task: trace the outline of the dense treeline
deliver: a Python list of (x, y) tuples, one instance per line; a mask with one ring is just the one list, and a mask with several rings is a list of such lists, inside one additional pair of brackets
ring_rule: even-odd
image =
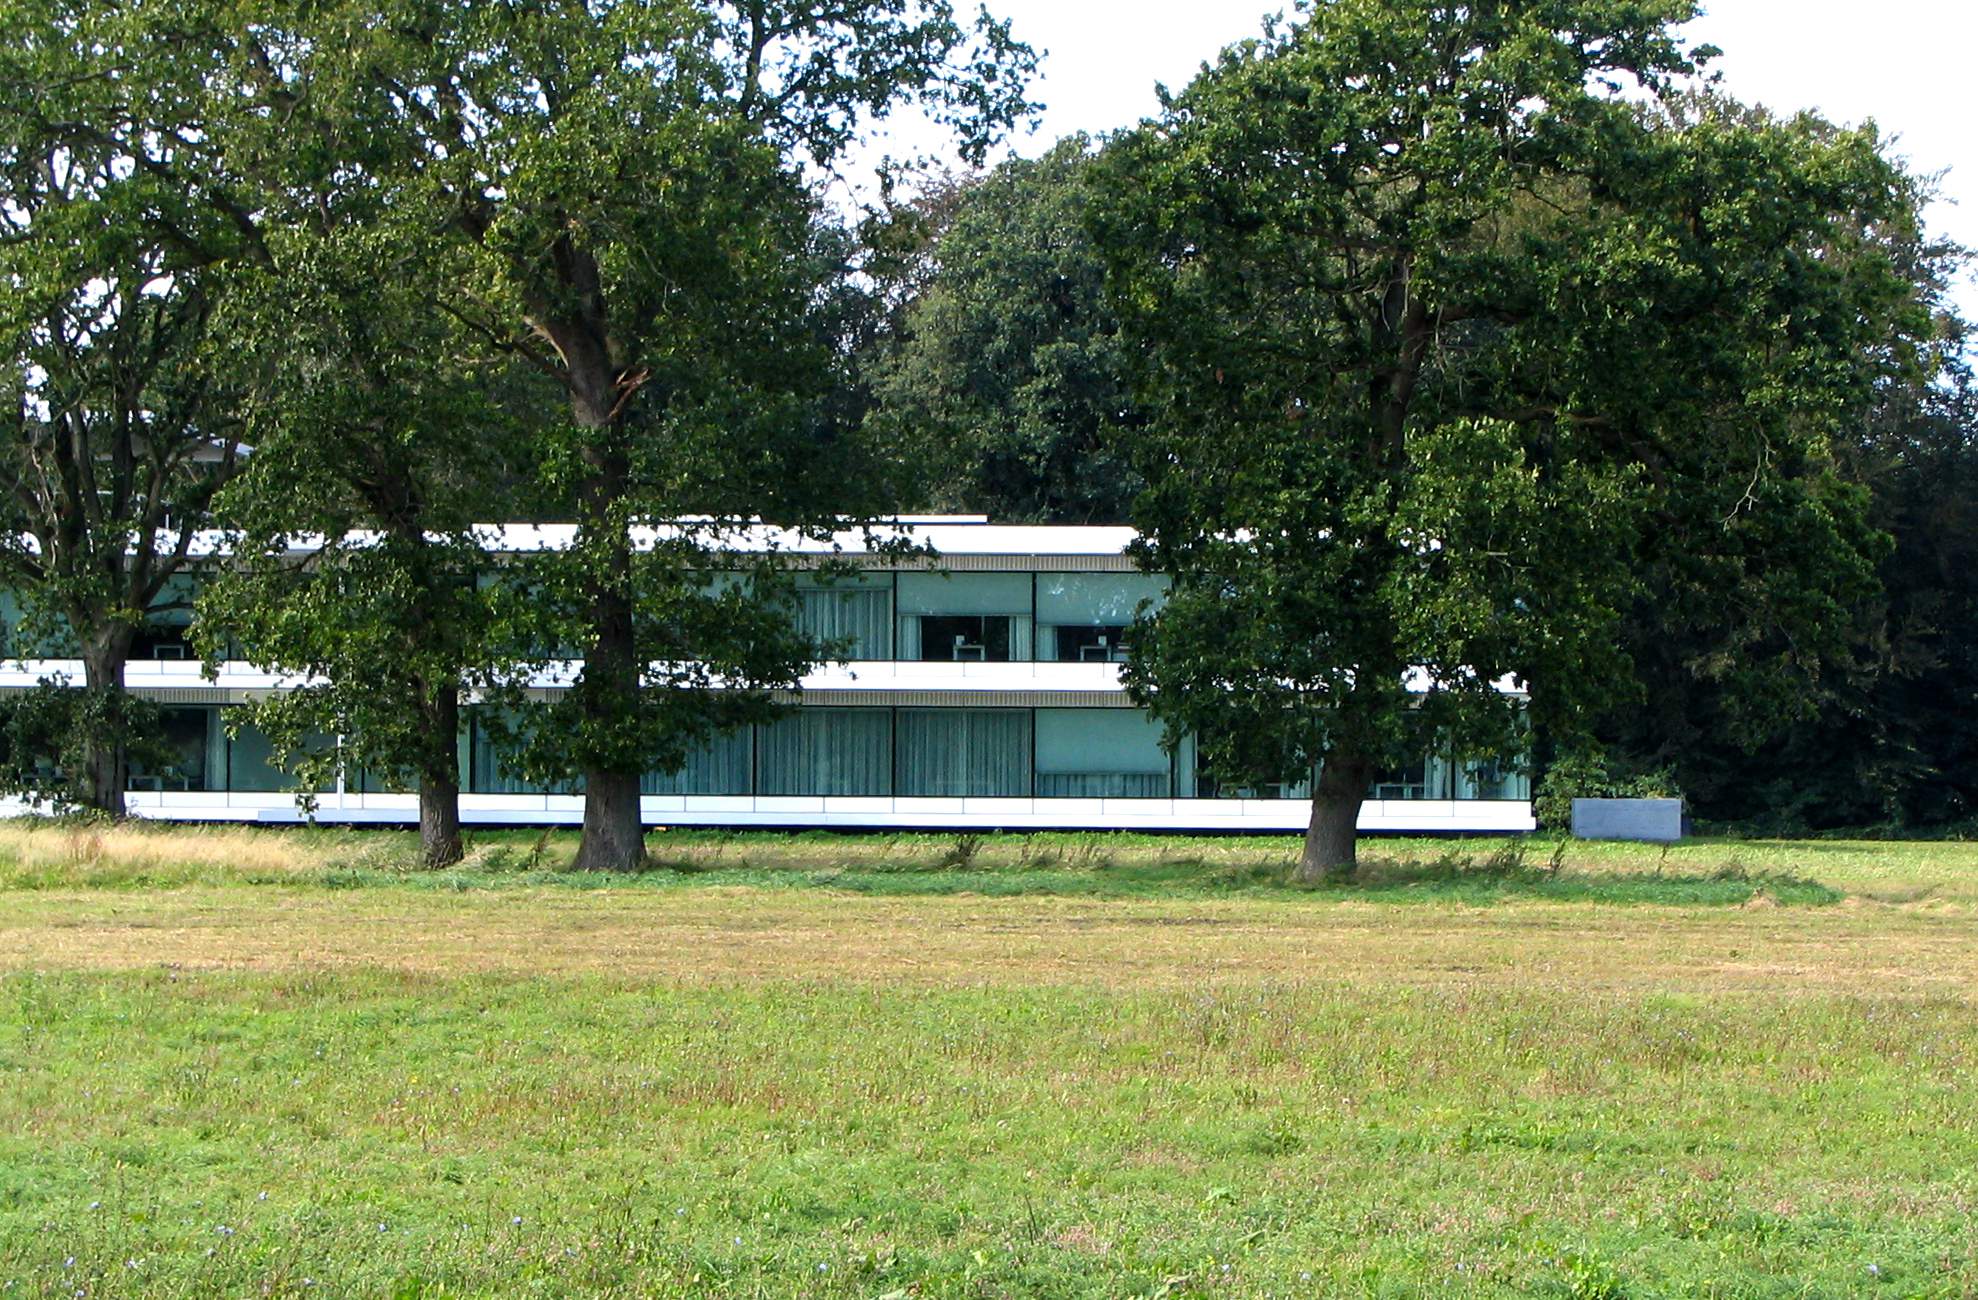
[[(831, 647), (801, 633), (782, 559), (729, 545), (760, 519), (815, 538), (903, 507), (967, 509), (1013, 520), (1134, 523), (1173, 596), (1137, 633), (1126, 679), (1139, 700), (1237, 786), (1319, 777), (1306, 869), (1351, 871), (1353, 820), (1369, 775), (1432, 732), (1481, 760), (1514, 761), (1529, 717), (1497, 684), (1526, 682), (1542, 747), (1629, 775), (1666, 770), (1705, 815), (1784, 825), (1953, 823), (1972, 814), (1974, 400), (1941, 292), (1956, 255), (1920, 234), (1921, 190), (1870, 131), (1764, 116), (1709, 91), (1708, 58), (1680, 37), (1692, 0), (1319, 3), (1222, 54), (1148, 122), (843, 214), (821, 183), (874, 120), (915, 104), (949, 127), (967, 165), (1026, 116), (1034, 54), (988, 14), (966, 26), (946, 0), (623, 0), (597, 5), (0, 0), (0, 330), (9, 351), (0, 578), (14, 602), (8, 640), (81, 660), (83, 675), (6, 701), (7, 785), (117, 812), (151, 723), (123, 668), (157, 618), (191, 618), (209, 661), (232, 648), (298, 683), (252, 710), (301, 779), (337, 762), (418, 794), (429, 861), (458, 857), (459, 709), (483, 701), (531, 778), (587, 791), (582, 865), (618, 869), (640, 860), (639, 774), (677, 768), (699, 742), (762, 718)], [(501, 519), (572, 523), (568, 545), (496, 560), (482, 526)], [(209, 528), (228, 533), (228, 565), (201, 558)]]
[[(1569, 748), (1540, 742), (1569, 783), (1685, 793), (1699, 817), (1766, 830), (1950, 827), (1970, 822), (1978, 795), (1978, 676), (1978, 496), (1978, 413), (1961, 324), (1944, 298), (1947, 279), (1963, 268), (1963, 251), (1895, 227), (1882, 236), (1915, 301), (1932, 311), (1910, 366), (1883, 379), (1834, 431), (1834, 477), (1860, 494), (1863, 566), (1839, 603), (1823, 611), (1819, 643), (1793, 644), (1791, 629), (1676, 554), (1650, 570), (1614, 632), (1633, 672), (1612, 680), (1613, 703), (1590, 712), (1588, 741)], [(879, 418), (934, 429), (952, 471), (926, 500), (1010, 517), (1064, 522), (1131, 519), (1134, 495), (1145, 487), (1125, 458), (1088, 458), (1087, 447), (1120, 447), (1144, 421), (1105, 273), (1102, 240), (1080, 218), (1106, 151), (1089, 140), (1068, 140), (1037, 161), (1016, 160), (940, 196), (943, 219), (926, 255), (933, 268), (878, 345)], [(1060, 476), (1055, 465), (1090, 462), (1094, 472)], [(1752, 121), (1761, 115), (1719, 101), (1717, 111)]]

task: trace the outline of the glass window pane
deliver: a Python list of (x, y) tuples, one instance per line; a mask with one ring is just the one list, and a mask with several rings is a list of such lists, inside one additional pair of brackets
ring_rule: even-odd
[(181, 572), (166, 581), (133, 638), (131, 658), (141, 660), (183, 660), (197, 657), (190, 643), (190, 631), (198, 581), (192, 576)]
[(888, 575), (857, 575), (828, 584), (800, 578), (796, 586), (800, 630), (820, 642), (836, 645), (847, 661), (891, 659), (892, 589)]
[(216, 752), (223, 760), (224, 749), (214, 744), (218, 721), (217, 706), (164, 706), (160, 712), (160, 739), (170, 751), (170, 758), (150, 766), (133, 762), (129, 785), (133, 790), (168, 792), (204, 791), (214, 788), (208, 782), (215, 769), (208, 762)]
[(1031, 576), (1025, 573), (959, 573), (903, 572), (898, 575), (899, 609), (900, 614), (972, 614), (1029, 615), (1031, 611)]
[(972, 573), (950, 574), (906, 572), (898, 574), (898, 625), (897, 658), (904, 660), (942, 661), (1023, 662), (1032, 659), (1031, 577), (1022, 573)]
[(1028, 797), (1031, 793), (1031, 713), (1026, 710), (903, 709), (898, 712), (897, 790), (901, 796), (984, 797)]
[(884, 796), (891, 793), (892, 763), (892, 720), (890, 710), (803, 708), (759, 729), (760, 794), (787, 796)]
[(1126, 632), (1143, 600), (1157, 606), (1165, 594), (1167, 580), (1161, 576), (1132, 573), (1096, 573), (1092, 574), (1045, 574), (1037, 576), (1037, 640), (1039, 660), (1070, 662), (1124, 662)]
[[(250, 723), (243, 723), (228, 743), (228, 768), (227, 789), (236, 792), (283, 792), (295, 789), (296, 783), (291, 773), (275, 764), (272, 746), (267, 736)], [(334, 747), (335, 738), (315, 733), (304, 740), (304, 749), (312, 755)], [(328, 793), (335, 786), (327, 785), (314, 793)]]
[(657, 795), (748, 795), (751, 791), (752, 737), (747, 727), (715, 738), (692, 751), (680, 771), (673, 773), (648, 773), (641, 779), (641, 793)]
[(1037, 793), (1039, 797), (1088, 798), (1169, 798), (1171, 791), (1169, 755), (1161, 748), (1162, 729), (1146, 712), (1136, 709), (1040, 709), (1036, 715)]
[(470, 710), (469, 726), (471, 737), (468, 778), (468, 792), (478, 794), (541, 794), (547, 791), (541, 784), (525, 780), (514, 768), (506, 745), (482, 715), (484, 710)]

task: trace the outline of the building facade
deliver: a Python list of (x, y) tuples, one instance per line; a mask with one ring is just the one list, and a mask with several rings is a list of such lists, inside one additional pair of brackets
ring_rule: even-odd
[[(1127, 554), (1132, 532), (1112, 527), (1003, 526), (965, 517), (902, 521), (899, 529), (936, 558), (907, 560), (866, 552), (855, 534), (835, 542), (862, 570), (855, 578), (798, 584), (802, 620), (813, 635), (849, 646), (847, 662), (817, 666), (781, 719), (732, 734), (694, 754), (682, 772), (647, 777), (643, 803), (648, 824), (718, 826), (1276, 831), (1303, 829), (1309, 814), (1309, 787), (1230, 788), (1200, 766), (1187, 739), (1170, 752), (1157, 725), (1128, 699), (1119, 679), (1129, 627), (1143, 602), (1159, 605), (1163, 580), (1136, 572)], [(233, 726), (229, 711), (286, 683), (249, 663), (225, 662), (210, 680), (185, 642), (189, 590), (156, 615), (126, 676), (128, 688), (159, 703), (174, 762), (134, 774), (129, 805), (140, 816), (185, 820), (293, 822), (305, 816), (288, 776), (274, 765), (267, 740), (250, 726)], [(1521, 831), (1533, 828), (1528, 777), (1426, 750), (1413, 764), (1382, 775), (1369, 790), (1360, 825), (1367, 832)], [(534, 787), (509, 772), (494, 732), (471, 705), (460, 737), (463, 818), (468, 824), (575, 824), (582, 820), (582, 794)], [(416, 823), (416, 799), (349, 771), (313, 798), (319, 822)], [(0, 690), (25, 688), (56, 673), (81, 681), (81, 664), (55, 657), (0, 660)], [(498, 547), (513, 550), (559, 543), (558, 528), (507, 528)], [(0, 603), (0, 618), (12, 629), (17, 611)]]

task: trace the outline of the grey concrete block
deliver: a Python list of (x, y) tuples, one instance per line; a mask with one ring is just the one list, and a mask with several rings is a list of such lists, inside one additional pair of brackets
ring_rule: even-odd
[(1577, 798), (1572, 803), (1572, 833), (1577, 838), (1673, 843), (1683, 839), (1683, 800), (1670, 799)]

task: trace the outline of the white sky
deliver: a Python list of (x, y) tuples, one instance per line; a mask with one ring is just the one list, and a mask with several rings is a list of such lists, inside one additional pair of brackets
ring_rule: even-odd
[[(1972, 61), (1978, 54), (1978, 0), (1706, 0), (1708, 13), (1689, 29), (1693, 39), (1725, 50), (1715, 65), (1731, 94), (1783, 113), (1809, 107), (1846, 124), (1873, 118), (1915, 172), (1942, 173), (1942, 199), (1928, 211), (1933, 230), (1978, 248), (1978, 113), (1971, 108)], [(1135, 122), (1156, 110), (1155, 82), (1179, 88), (1222, 46), (1258, 32), (1269, 0), (988, 0), (991, 11), (1012, 20), (1017, 36), (1047, 53), (1034, 97), (1046, 105), (1035, 132), (1017, 143), (1018, 152), (1034, 155), (1074, 130), (1100, 134)], [(1968, 274), (1957, 296), (1964, 315), (1978, 319), (1978, 284)]]

